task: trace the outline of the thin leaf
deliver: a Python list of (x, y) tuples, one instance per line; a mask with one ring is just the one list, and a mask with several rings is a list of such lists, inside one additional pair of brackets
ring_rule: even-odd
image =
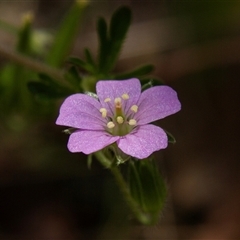
[(106, 60), (108, 55), (109, 49), (109, 43), (107, 35), (107, 24), (104, 18), (99, 18), (97, 24), (97, 30), (99, 41), (99, 51), (98, 55), (99, 67), (100, 72), (103, 68), (104, 70), (105, 62)]
[[(165, 193), (165, 184), (157, 169), (156, 165), (153, 164), (153, 162), (147, 159), (147, 160), (140, 161), (139, 171), (140, 177), (141, 175), (141, 180), (143, 192), (144, 207), (146, 212), (151, 212), (153, 215), (158, 216), (159, 212), (162, 208), (164, 204), (166, 196)], [(161, 189), (158, 188), (160, 187)]]
[(31, 13), (29, 13), (24, 15), (22, 20), (23, 22), (18, 34), (18, 40), (16, 48), (18, 52), (25, 54), (29, 54), (30, 52), (31, 41), (32, 35), (32, 27), (33, 17)]
[(71, 66), (68, 70), (64, 75), (65, 79), (72, 84), (72, 85), (76, 87), (77, 90), (77, 87), (80, 92), (80, 83), (82, 79), (79, 74), (78, 71), (75, 66)]
[(39, 77), (41, 81), (29, 81), (27, 85), (30, 92), (40, 99), (47, 100), (59, 98), (62, 98), (74, 93), (70, 90), (57, 84), (47, 75), (41, 73), (40, 75), (39, 73)]
[(84, 51), (87, 63), (93, 67), (93, 69), (96, 69), (96, 65), (88, 48), (84, 48), (86, 49)]
[(68, 58), (67, 62), (76, 66), (90, 73), (94, 72), (94, 70), (92, 66), (88, 63), (78, 58), (74, 57), (69, 57), (71, 58)]
[(111, 19), (109, 31), (109, 37), (107, 31), (107, 25), (104, 19), (102, 18), (99, 19), (97, 27), (98, 31), (99, 41), (99, 72), (105, 74), (109, 73), (109, 72), (114, 66), (116, 62), (118, 57), (124, 40), (130, 24), (131, 18), (131, 10), (127, 7), (121, 7), (114, 13)]
[(129, 161), (128, 172), (128, 182), (130, 191), (132, 196), (138, 204), (142, 207), (143, 207), (143, 193), (141, 181), (137, 167), (136, 168), (137, 162), (131, 161)]
[(111, 49), (110, 47), (111, 53), (110, 51), (109, 57), (106, 68), (109, 71), (113, 68), (115, 64), (120, 53), (121, 48), (131, 22), (131, 11), (127, 6), (126, 8), (125, 6), (120, 8), (113, 14), (110, 25), (110, 43)]

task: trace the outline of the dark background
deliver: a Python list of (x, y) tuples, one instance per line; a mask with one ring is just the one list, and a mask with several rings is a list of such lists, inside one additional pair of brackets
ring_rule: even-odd
[[(130, 213), (125, 205), (110, 173), (94, 161), (91, 170), (87, 169), (86, 157), (82, 154), (73, 154), (67, 151), (66, 145), (68, 136), (62, 133), (62, 128), (54, 124), (60, 102), (56, 106), (55, 111), (47, 117), (36, 120), (20, 130), (15, 130), (0, 122), (0, 239), (147, 239), (240, 239), (240, 209), (239, 140), (240, 130), (239, 126), (240, 54), (240, 1), (166, 1), (109, 1), (93, 1), (87, 9), (72, 51), (74, 55), (82, 56), (84, 47), (89, 47), (96, 55), (97, 51), (97, 39), (95, 24), (98, 17), (103, 15), (108, 20), (115, 9), (124, 4), (132, 9), (133, 19), (116, 71), (120, 72), (145, 63), (153, 63), (156, 68), (154, 74), (177, 91), (182, 105), (182, 111), (159, 122), (159, 125), (170, 131), (177, 138), (177, 143), (160, 152), (155, 154), (160, 170), (166, 178), (169, 191), (168, 199), (159, 224), (153, 227), (144, 227), (133, 221)], [(0, 18), (18, 27), (22, 14), (31, 10), (34, 14), (34, 28), (54, 32), (72, 1), (45, 0), (27, 1), (4, 1), (0, 0)], [(0, 42), (12, 49), (16, 40), (10, 33), (0, 29)], [(17, 115), (9, 117), (9, 124), (21, 124), (21, 118)], [(0, 62), (2, 66), (7, 62), (0, 55)]]

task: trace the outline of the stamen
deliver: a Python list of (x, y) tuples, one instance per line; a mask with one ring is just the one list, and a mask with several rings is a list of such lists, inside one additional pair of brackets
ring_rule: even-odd
[(121, 108), (122, 104), (121, 103), (121, 99), (122, 98), (118, 97), (114, 99), (115, 107), (117, 108)]
[(134, 119), (130, 119), (128, 123), (130, 126), (133, 126), (137, 124), (137, 121)]
[(122, 99), (126, 100), (129, 99), (129, 95), (126, 93), (125, 92), (122, 96)]
[(111, 121), (107, 123), (107, 127), (110, 129), (114, 128), (115, 126), (115, 124)]
[(138, 106), (137, 105), (133, 105), (130, 109), (134, 112), (136, 113), (138, 110)]
[(116, 119), (119, 124), (121, 124), (125, 121), (124, 120), (122, 116), (118, 116), (117, 119)]
[(111, 101), (111, 99), (109, 97), (105, 99), (104, 102), (106, 103)]
[(100, 108), (100, 110), (98, 110), (102, 113), (102, 117), (105, 118), (106, 118), (107, 114), (107, 109), (105, 108)]

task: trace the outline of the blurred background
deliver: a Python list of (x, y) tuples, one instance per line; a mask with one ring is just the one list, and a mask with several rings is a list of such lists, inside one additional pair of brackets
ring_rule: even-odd
[[(81, 57), (85, 46), (97, 55), (96, 21), (100, 15), (109, 20), (114, 10), (123, 5), (128, 5), (132, 9), (133, 19), (115, 71), (121, 72), (142, 64), (151, 63), (155, 65), (154, 75), (176, 90), (182, 105), (182, 110), (175, 115), (159, 121), (159, 125), (171, 132), (178, 142), (155, 154), (160, 169), (167, 181), (169, 195), (158, 225), (151, 227), (142, 226), (133, 221), (128, 209), (125, 205), (112, 176), (94, 160), (90, 171), (87, 167), (86, 155), (69, 153), (66, 147), (68, 136), (62, 133), (63, 128), (54, 125), (61, 100), (52, 103), (51, 112), (43, 107), (47, 104), (35, 100), (22, 83), (33, 79), (18, 79), (20, 66), (9, 67), (9, 60), (0, 53), (0, 81), (10, 82), (7, 72), (15, 73), (6, 96), (0, 88), (1, 103), (0, 122), (0, 239), (126, 239), (169, 239), (173, 240), (184, 239), (240, 239), (240, 205), (239, 143), (240, 129), (239, 125), (240, 55), (240, 1), (200, 1), (162, 0), (154, 1), (107, 0), (103, 1), (92, 1), (86, 9), (70, 54)], [(0, 0), (0, 45), (14, 51), (17, 45), (15, 30), (20, 27), (24, 14), (31, 12), (33, 19), (33, 26), (37, 33), (35, 37), (35, 58), (39, 58), (39, 50), (43, 54), (48, 52), (52, 37), (73, 1), (46, 0), (24, 1), (8, 1)], [(29, 98), (27, 103), (20, 97), (25, 92)], [(30, 71), (25, 67), (24, 72)]]

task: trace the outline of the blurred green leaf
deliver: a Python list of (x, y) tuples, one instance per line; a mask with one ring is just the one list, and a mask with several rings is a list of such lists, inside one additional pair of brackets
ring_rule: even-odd
[(107, 24), (104, 18), (99, 18), (97, 24), (97, 30), (99, 41), (99, 54), (98, 52), (99, 58), (99, 69), (100, 71), (104, 69), (105, 63), (105, 62), (107, 59), (109, 49), (110, 45), (107, 34)]
[(52, 99), (61, 98), (68, 96), (74, 93), (70, 90), (66, 89), (66, 88), (61, 86), (57, 84), (48, 76), (44, 74), (39, 74), (39, 78), (43, 81), (32, 81), (28, 82), (28, 88), (30, 92), (38, 98), (44, 100), (48, 100)]
[(131, 10), (127, 7), (122, 7), (117, 9), (113, 15), (111, 19), (109, 31), (109, 35), (108, 37), (107, 26), (106, 21), (102, 18), (99, 19), (97, 26), (98, 33), (99, 39), (99, 72), (105, 74), (109, 72), (114, 66), (116, 62), (118, 57), (124, 40), (130, 24), (131, 18)]
[(28, 54), (29, 54), (31, 47), (32, 29), (32, 25), (33, 17), (31, 13), (28, 13), (24, 15), (22, 19), (23, 23), (22, 22), (22, 27), (19, 29), (17, 47), (16, 45), (16, 50), (21, 53)]
[(160, 174), (156, 165), (151, 159), (143, 159), (145, 160), (130, 161), (129, 164), (129, 179), (128, 177), (130, 191), (132, 196), (137, 202), (143, 211), (150, 214), (153, 222), (154, 222), (158, 219), (159, 213), (162, 209), (164, 205), (166, 198), (166, 188), (165, 183), (163, 178)]
[[(0, 85), (2, 90), (1, 99), (1, 109), (3, 109), (5, 113), (10, 111), (26, 112), (31, 109), (32, 105), (32, 97), (29, 93), (26, 87), (26, 79), (33, 76), (31, 72), (17, 64), (13, 63), (9, 63), (1, 69), (0, 77)], [(32, 16), (29, 14), (25, 14), (22, 19), (22, 22), (18, 30), (17, 34), (16, 51), (21, 53), (23, 55), (29, 55), (30, 53), (31, 38), (32, 32)]]
[(110, 25), (110, 41), (111, 51), (109, 57), (107, 68), (109, 71), (113, 68), (118, 57), (124, 40), (126, 36), (131, 20), (131, 10), (127, 7), (121, 7), (113, 14)]
[(139, 175), (138, 170), (136, 167), (134, 162), (133, 161), (129, 161), (128, 174), (128, 182), (130, 191), (132, 196), (140, 206), (143, 206), (143, 195), (141, 180)]
[(59, 67), (64, 61), (71, 48), (74, 41), (79, 28), (81, 22), (81, 18), (83, 14), (83, 10), (86, 8), (87, 4), (88, 1), (84, 1), (76, 0), (75, 2), (69, 10), (62, 22), (55, 36), (54, 43), (53, 41), (52, 47), (49, 52), (49, 54), (46, 60), (48, 64), (52, 66)]
[(116, 79), (122, 80), (120, 79), (126, 79), (130, 78), (137, 77), (137, 78), (150, 73), (154, 70), (154, 66), (150, 64), (149, 65), (145, 65), (135, 69), (129, 72), (124, 73), (116, 75)]
[(80, 91), (80, 84), (82, 80), (82, 78), (80, 76), (78, 71), (75, 66), (71, 66), (68, 70), (64, 75), (65, 79), (69, 82), (77, 89)]
[(90, 73), (93, 73), (94, 71), (93, 67), (88, 63), (76, 57), (69, 57), (67, 61), (69, 61), (67, 62), (78, 67), (81, 69), (82, 69)]
[(92, 66), (93, 69), (96, 69), (96, 65), (88, 48), (85, 48), (85, 52), (84, 50), (86, 60), (88, 64)]

